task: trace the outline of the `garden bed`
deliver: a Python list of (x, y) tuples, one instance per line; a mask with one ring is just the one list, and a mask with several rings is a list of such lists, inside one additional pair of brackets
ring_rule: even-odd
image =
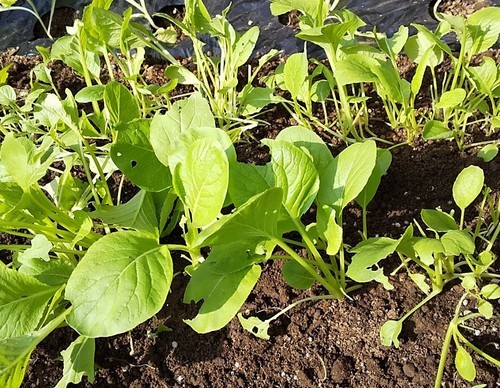
[[(114, 387), (226, 386), (365, 387), (433, 386), (445, 335), (463, 291), (459, 281), (447, 283), (444, 291), (408, 318), (399, 337), (400, 348), (382, 346), (379, 328), (389, 319), (398, 319), (426, 297), (404, 270), (391, 275), (401, 262), (395, 256), (384, 261), (384, 270), (395, 289), (388, 291), (379, 283), (365, 284), (344, 300), (325, 300), (302, 303), (271, 323), (269, 340), (261, 339), (244, 330), (236, 318), (219, 331), (199, 335), (182, 320), (194, 318), (200, 305), (182, 303), (189, 277), (183, 271), (186, 263), (178, 252), (172, 252), (175, 276), (166, 303), (160, 312), (128, 333), (96, 340), (95, 363), (96, 367), (95, 382), (89, 383), (86, 376), (79, 386)], [(420, 218), (420, 210), (440, 208), (447, 213), (455, 207), (452, 190), (456, 178), (465, 167), (476, 165), (484, 170), (484, 183), (500, 196), (500, 157), (486, 163), (476, 155), (481, 147), (471, 147), (462, 152), (452, 140), (423, 140), (418, 138), (410, 145), (402, 144), (392, 149), (392, 162), (368, 208), (368, 228), (370, 236), (383, 236), (398, 239), (407, 227)], [(282, 279), (280, 261), (270, 261), (264, 264), (261, 278), (240, 310), (245, 315), (266, 319), (292, 303), (304, 298), (325, 294), (325, 290), (317, 284), (305, 291), (295, 290)], [(55, 386), (64, 372), (60, 353), (79, 336), (74, 330), (64, 328), (51, 333), (32, 353), (23, 387)], [(261, 139), (274, 138), (285, 128), (298, 123), (281, 105), (275, 105), (261, 118), (269, 123), (250, 130), (251, 136), (235, 146), (239, 162), (263, 164), (271, 160), (269, 149), (260, 143)], [(495, 358), (500, 359), (499, 322), (500, 305), (496, 299), (493, 303), (495, 316), (491, 320), (477, 319), (467, 322), (472, 329), (465, 334), (475, 345)], [(9, 72), (8, 82), (21, 96), (29, 89), (30, 71), (42, 59), (16, 56), (14, 51), (0, 53), (0, 68), (9, 63), (15, 63)], [(84, 85), (82, 78), (60, 62), (51, 65), (56, 88), (62, 93), (67, 88), (75, 95)], [(374, 95), (370, 107), (370, 121), (377, 124), (370, 129), (385, 140), (399, 142), (406, 135), (401, 132), (388, 132), (387, 118)], [(344, 242), (354, 245), (359, 242), (362, 216), (358, 206), (351, 202), (344, 210)], [(473, 359), (477, 373), (475, 382), (490, 387), (499, 386), (500, 369), (474, 354)], [(164, 63), (150, 57), (142, 67), (142, 74), (147, 84), (165, 85)], [(449, 355), (442, 381), (446, 387), (466, 387), (471, 385), (459, 376), (453, 363), (453, 357)], [(345, 149), (345, 144), (324, 131), (317, 131), (335, 156)], [(498, 132), (486, 137), (478, 126), (466, 139), (466, 144), (498, 139)], [(465, 225), (474, 225), (480, 203), (481, 196), (466, 210)], [(122, 202), (129, 200), (139, 189), (127, 181), (121, 193)], [(399, 57), (400, 73), (415, 71), (406, 57)], [(0, 234), (0, 245), (23, 243), (6, 234)], [(116, 193), (121, 180), (119, 175), (108, 181), (112, 193)], [(462, 311), (476, 308), (475, 301), (466, 298), (462, 304)], [(181, 230), (177, 228), (168, 238), (169, 242), (182, 240)], [(265, 66), (270, 75), (283, 60), (279, 59)], [(3, 250), (1, 259), (7, 264), (11, 259), (10, 252)], [(500, 256), (500, 245), (497, 240), (491, 252)], [(491, 50), (488, 54), (498, 62), (499, 52)], [(425, 106), (430, 96), (424, 94), (420, 105)], [(431, 79), (424, 79), (423, 91), (430, 85)], [(178, 88), (173, 94), (183, 93), (192, 89)], [(451, 9), (460, 7), (460, 2), (451, 1)], [(312, 210), (303, 216), (314, 220)], [(498, 260), (492, 269), (497, 273), (500, 267)], [(467, 2), (465, 9), (475, 8)]]

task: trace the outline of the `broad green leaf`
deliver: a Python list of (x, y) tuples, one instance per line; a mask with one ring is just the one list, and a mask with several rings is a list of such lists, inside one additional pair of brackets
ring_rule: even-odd
[(275, 177), (275, 185), (283, 189), (283, 203), (292, 218), (298, 218), (308, 210), (315, 198), (319, 188), (319, 178), (312, 159), (303, 151), (289, 142), (277, 140), (271, 141), (266, 140), (262, 142), (271, 148), (272, 165)]
[(192, 222), (195, 227), (201, 228), (214, 221), (220, 213), (227, 193), (229, 181), (229, 163), (226, 155), (220, 144), (216, 140), (204, 139), (199, 139), (192, 144), (187, 153), (185, 161), (180, 165), (179, 172), (179, 176), (181, 180), (182, 188), (178, 190), (177, 184), (177, 180), (174, 180), (174, 187), (181, 198), (190, 211), (192, 218)]
[(131, 92), (122, 84), (116, 81), (110, 81), (105, 87), (103, 97), (105, 106), (107, 110), (110, 120), (113, 125), (126, 124), (140, 117), (140, 111), (135, 99)]
[(215, 121), (208, 102), (198, 93), (194, 93), (187, 99), (175, 102), (167, 113), (164, 115), (159, 114), (155, 115), (151, 123), (150, 134), (151, 144), (157, 157), (165, 166), (169, 166), (169, 156), (175, 149), (175, 145), (181, 134), (190, 128), (205, 127), (215, 128)]
[(44, 339), (63, 322), (67, 312), (64, 312), (51, 321), (41, 329), (22, 336), (11, 338), (4, 338), (0, 339), (0, 386), (9, 388), (21, 386), (31, 354), (38, 344)]
[[(85, 74), (84, 68), (82, 64), (82, 57), (80, 53), (79, 40), (77, 36), (73, 35), (74, 36), (65, 36), (59, 39), (52, 45), (51, 52), (51, 60), (59, 59), (74, 70), (81, 76), (83, 77)], [(98, 54), (84, 49), (83, 55), (86, 63), (86, 67), (92, 76), (97, 79), (100, 75), (100, 59)]]
[(152, 193), (142, 190), (126, 203), (115, 206), (104, 205), (98, 206), (96, 210), (91, 213), (91, 217), (99, 219), (105, 223), (116, 227), (131, 228), (139, 231), (143, 231), (158, 235), (158, 222), (155, 205), (153, 199)]
[(53, 246), (51, 242), (44, 235), (38, 234), (31, 240), (31, 247), (27, 249), (19, 254), (17, 259), (21, 264), (31, 259), (36, 258), (41, 259), (45, 261), (50, 261), (49, 253)]
[(292, 287), (297, 289), (304, 290), (309, 289), (315, 281), (314, 277), (297, 262), (293, 260), (288, 260), (283, 266), (282, 271), (282, 275), (285, 281)]
[(400, 241), (385, 237), (379, 237), (377, 238), (371, 238), (362, 242), (352, 249), (351, 251), (356, 253), (352, 258), (351, 263), (348, 268), (346, 275), (357, 282), (364, 283), (375, 280), (383, 284), (385, 289), (392, 289), (393, 287), (389, 282), (387, 276), (384, 276), (383, 269), (379, 267), (375, 270), (372, 270), (372, 267), (377, 265), (377, 263), (395, 251)]
[(438, 102), (435, 107), (437, 109), (455, 108), (463, 102), (467, 94), (465, 90), (461, 88), (456, 88), (456, 89), (448, 91), (442, 94)]
[(480, 167), (474, 166), (469, 166), (461, 171), (454, 182), (453, 189), (453, 198), (458, 207), (463, 211), (471, 204), (482, 191), (484, 183), (484, 172)]
[(434, 264), (435, 260), (435, 255), (444, 252), (444, 248), (443, 245), (439, 239), (429, 238), (416, 238), (413, 247), (417, 255), (423, 263), (429, 266)]
[(248, 30), (240, 36), (234, 44), (232, 56), (234, 63), (232, 64), (232, 68), (237, 68), (241, 66), (247, 62), (251, 55), (254, 49), (256, 44), (259, 37), (259, 29), (257, 26), (253, 26)]
[(421, 209), (421, 217), (423, 221), (428, 228), (437, 232), (445, 232), (458, 229), (456, 222), (452, 216), (444, 212), (438, 210), (426, 209)]
[(3, 285), (0, 288), (0, 338), (9, 338), (21, 336), (29, 333), (33, 331), (38, 327), (50, 300), (54, 295), (58, 287), (50, 286), (43, 283), (30, 276), (20, 273), (16, 270), (10, 269), (4, 264), (0, 262), (0, 283)]
[(474, 82), (479, 90), (483, 93), (487, 95), (491, 93), (494, 88), (498, 78), (497, 71), (497, 66), (494, 60), (488, 57), (484, 57), (483, 62), (480, 66), (472, 67), (468, 67), (467, 70), (471, 75)]
[(440, 47), (435, 44), (432, 40), (422, 33), (418, 33), (418, 34), (408, 38), (404, 48), (405, 52), (411, 60), (420, 65), (422, 65), (422, 72), (427, 67), (435, 67), (443, 61), (444, 57), (443, 52)]
[(5, 137), (2, 143), (0, 151), (0, 158), (6, 170), (12, 179), (25, 191), (45, 175), (47, 169), (53, 161), (53, 157), (50, 153), (48, 156), (46, 150), (40, 150), (28, 139), (23, 137), (15, 138), (13, 133), (9, 132)]
[(336, 62), (335, 78), (339, 86), (349, 84), (370, 82), (374, 82), (377, 78), (372, 69), (380, 66), (379, 62), (375, 59), (359, 54), (353, 54), (348, 56), (343, 60)]
[(393, 34), (392, 38), (388, 38), (385, 35), (383, 39), (377, 39), (377, 42), (381, 50), (385, 52), (390, 58), (396, 58), (403, 48), (408, 38), (409, 31), (408, 27), (404, 26), (400, 26), (397, 32)]
[(308, 76), (308, 62), (307, 57), (305, 53), (296, 53), (289, 56), (284, 66), (284, 80), (286, 88), (290, 93), (293, 99), (297, 99)]
[(59, 258), (48, 261), (38, 258), (31, 258), (27, 260), (23, 259), (22, 264), (18, 269), (19, 273), (30, 276), (47, 285), (52, 286), (60, 286), (66, 283), (74, 268), (67, 260)]
[(186, 85), (198, 85), (201, 83), (196, 76), (186, 68), (182, 66), (175, 65), (171, 65), (166, 68), (165, 72), (165, 76), (169, 78), (169, 79), (173, 79), (177, 80), (179, 84)]
[(224, 216), (217, 222), (201, 232), (200, 231), (198, 246), (228, 244), (234, 242), (236, 237), (241, 244), (250, 247), (256, 246), (260, 242), (277, 236), (277, 226), (280, 215), (280, 210), (282, 206), (282, 199), (283, 193), (280, 188), (272, 188), (249, 199), (245, 204), (241, 206), (232, 214)]
[(356, 198), (356, 201), (361, 207), (366, 208), (371, 201), (375, 195), (380, 183), (382, 177), (387, 171), (392, 161), (392, 156), (389, 150), (383, 149), (377, 149), (377, 155), (376, 164), (368, 181), (366, 185), (361, 192)]
[(380, 337), (382, 345), (387, 346), (391, 346), (393, 343), (396, 348), (399, 348), (399, 342), (398, 337), (402, 329), (402, 321), (398, 320), (399, 321), (389, 320), (383, 324), (380, 330)]
[(476, 371), (475, 366), (470, 355), (463, 346), (457, 344), (457, 351), (455, 357), (455, 366), (458, 372), (462, 378), (470, 382), (474, 380), (476, 376)]
[(85, 87), (78, 92), (75, 96), (75, 100), (80, 103), (86, 103), (103, 100), (105, 87), (104, 85), (93, 85)]
[(245, 301), (259, 278), (261, 271), (260, 266), (252, 263), (245, 246), (234, 242), (214, 248), (208, 257), (194, 272), (186, 288), (184, 299), (185, 304), (191, 301), (197, 302), (203, 299), (203, 303), (196, 317), (190, 320), (185, 320), (186, 323), (199, 333), (205, 333), (218, 330), (226, 325), (236, 314)]
[(447, 139), (453, 137), (453, 131), (449, 130), (449, 129), (443, 122), (436, 120), (430, 120), (424, 125), (423, 134), (424, 139), (428, 140)]
[(478, 311), (483, 317), (487, 319), (491, 319), (493, 317), (494, 311), (493, 305), (489, 302), (482, 300), (478, 302)]
[(491, 300), (500, 298), (500, 285), (491, 283), (483, 287), (482, 288), (480, 292), (483, 297)]
[(243, 328), (254, 335), (259, 338), (268, 340), (270, 337), (268, 333), (269, 327), (270, 322), (266, 320), (267, 321), (263, 321), (256, 317), (252, 317), (246, 318), (239, 312), (237, 316)]
[(498, 146), (495, 144), (489, 144), (485, 146), (478, 152), (477, 156), (483, 159), (484, 162), (489, 162), (494, 159), (497, 155), (499, 151)]
[(457, 256), (461, 254), (473, 254), (475, 250), (475, 246), (474, 241), (468, 231), (464, 230), (453, 230), (446, 233), (441, 237), (441, 241), (443, 245), (444, 249), (444, 253), (448, 256), (450, 255)]
[(336, 223), (336, 214), (335, 210), (325, 205), (320, 209), (318, 209), (317, 214), (317, 229), (320, 236), (323, 237), (327, 245), (326, 251), (328, 255), (332, 256), (338, 253), (342, 244), (343, 232), (342, 227)]
[[(331, 93), (331, 89), (329, 84), (327, 80), (321, 80), (314, 82), (311, 87), (311, 100), (314, 102), (326, 102), (326, 101), (328, 97)], [(313, 133), (315, 132), (311, 131), (309, 131)]]
[(132, 329), (158, 312), (164, 304), (169, 290), (173, 275), (173, 263), (168, 248), (158, 244), (157, 240), (139, 232), (127, 231), (119, 231), (103, 237), (91, 246), (70, 277), (66, 290), (66, 299), (72, 303), (73, 308), (67, 319), (68, 323), (80, 334), (91, 338), (112, 336)]
[(274, 177), (271, 163), (262, 166), (237, 162), (230, 164), (230, 175), (228, 191), (231, 199), (235, 206), (238, 207), (242, 205), (252, 197), (263, 192), (272, 187), (274, 187)]
[(161, 191), (171, 186), (172, 180), (169, 169), (159, 161), (149, 141), (150, 133), (150, 120), (135, 120), (118, 130), (115, 143), (111, 146), (111, 156), (113, 161), (127, 178), (136, 185), (145, 190), (152, 191)]
[(281, 131), (277, 136), (275, 140), (281, 140), (289, 142), (299, 148), (307, 150), (308, 154), (312, 158), (317, 171), (321, 174), (331, 162), (333, 159), (331, 152), (321, 138), (315, 133), (309, 129), (299, 126), (290, 126)]
[(466, 26), (467, 30), (466, 48), (468, 55), (472, 56), (478, 54), (487, 50), (497, 42), (500, 34), (500, 8), (496, 7), (486, 7), (474, 12), (467, 20)]
[(61, 352), (64, 363), (63, 375), (57, 384), (55, 388), (65, 388), (69, 383), (76, 384), (80, 383), (85, 374), (91, 384), (94, 380), (94, 363), (95, 343), (95, 339), (82, 336), (80, 336), (75, 340), (73, 341), (67, 349)]
[(244, 107), (242, 113), (244, 115), (252, 115), (262, 110), (266, 106), (273, 103), (277, 103), (281, 101), (279, 97), (274, 95), (273, 89), (267, 88), (248, 86), (240, 94), (240, 104)]
[(351, 201), (356, 198), (366, 185), (376, 164), (377, 154), (376, 146), (374, 141), (370, 140), (363, 143), (357, 143), (350, 146), (340, 153), (337, 158), (332, 161), (324, 172), (320, 177), (320, 187), (317, 200), (320, 205), (333, 206), (339, 215), (343, 208)]
[(16, 99), (17, 97), (14, 89), (9, 85), (2, 85), (4, 86), (0, 86), (0, 105), (8, 106), (16, 103)]

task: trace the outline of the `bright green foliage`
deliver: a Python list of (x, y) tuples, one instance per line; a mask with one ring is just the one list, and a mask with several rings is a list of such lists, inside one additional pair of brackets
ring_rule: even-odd
[(116, 232), (102, 238), (92, 245), (73, 273), (68, 282), (65, 296), (72, 304), (73, 308), (67, 319), (68, 323), (80, 334), (90, 338), (111, 336), (130, 330), (159, 311), (164, 303), (173, 277), (173, 266), (171, 257), (167, 247), (159, 245), (156, 240), (139, 232)]
[(71, 383), (76, 384), (80, 383), (84, 375), (88, 376), (88, 379), (91, 384), (94, 380), (94, 364), (95, 340), (92, 338), (88, 338), (80, 335), (76, 340), (74, 340), (68, 348), (61, 353), (63, 358), (64, 363), (63, 376), (56, 386), (56, 388), (62, 388)]

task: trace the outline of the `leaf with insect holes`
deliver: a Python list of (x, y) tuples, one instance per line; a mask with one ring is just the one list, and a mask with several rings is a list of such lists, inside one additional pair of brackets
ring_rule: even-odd
[(159, 245), (156, 239), (141, 232), (129, 231), (119, 231), (104, 236), (92, 245), (73, 272), (67, 284), (65, 298), (71, 302), (73, 308), (67, 318), (68, 324), (80, 334), (91, 338), (112, 336), (132, 329), (158, 312), (165, 302), (173, 276), (173, 265), (169, 250), (165, 245)]
[(215, 128), (215, 120), (208, 102), (198, 93), (193, 93), (189, 98), (175, 102), (165, 115), (157, 114), (152, 120), (150, 130), (150, 137), (151, 145), (157, 157), (165, 166), (169, 167), (169, 159), (176, 150), (177, 146), (177, 142), (181, 134), (192, 128), (206, 127)]
[(470, 382), (474, 380), (476, 376), (476, 371), (475, 366), (470, 355), (463, 346), (457, 344), (457, 351), (455, 357), (455, 366), (458, 372), (462, 378)]
[(126, 125), (117, 127), (116, 139), (114, 143), (111, 147), (111, 156), (113, 161), (125, 176), (134, 184), (145, 190), (157, 192), (166, 189), (172, 185), (172, 178), (169, 169), (159, 161), (149, 140), (150, 134), (150, 120), (140, 119), (142, 120), (136, 120)]
[(469, 166), (461, 171), (457, 177), (453, 185), (453, 198), (458, 207), (463, 211), (471, 204), (482, 191), (484, 183), (484, 173), (482, 169), (476, 166)]
[(305, 53), (295, 53), (290, 56), (285, 63), (283, 71), (285, 85), (287, 90), (289, 91), (293, 99), (297, 99), (302, 89), (308, 75), (308, 62), (307, 57)]
[(495, 158), (499, 152), (498, 145), (494, 144), (489, 144), (485, 146), (478, 152), (477, 156), (482, 159), (485, 163), (489, 162)]
[(435, 107), (438, 109), (454, 108), (461, 104), (464, 100), (466, 96), (466, 91), (461, 88), (456, 88), (456, 89), (443, 93)]
[(393, 343), (396, 348), (399, 348), (399, 342), (398, 337), (402, 329), (402, 321), (398, 320), (399, 321), (389, 320), (382, 325), (380, 332), (380, 337), (382, 345), (387, 346), (391, 346)]
[(174, 188), (191, 213), (193, 226), (201, 228), (214, 221), (221, 211), (227, 193), (229, 181), (229, 163), (226, 155), (221, 145), (218, 141), (211, 139), (200, 139), (195, 141), (187, 151), (186, 158), (184, 162), (180, 164), (178, 180), (176, 175), (174, 181)]
[(270, 322), (261, 320), (257, 317), (253, 317), (245, 318), (240, 312), (237, 316), (239, 321), (243, 328), (254, 335), (259, 338), (268, 340), (270, 337), (268, 333)]
[(438, 210), (426, 209), (421, 209), (421, 217), (423, 221), (428, 228), (437, 232), (445, 232), (458, 229), (456, 222), (452, 216), (444, 212)]
[(82, 336), (80, 336), (71, 343), (67, 349), (61, 352), (64, 364), (63, 375), (55, 387), (56, 388), (65, 388), (69, 383), (76, 384), (80, 383), (85, 374), (91, 384), (94, 380), (94, 364), (95, 342), (95, 338), (89, 338)]

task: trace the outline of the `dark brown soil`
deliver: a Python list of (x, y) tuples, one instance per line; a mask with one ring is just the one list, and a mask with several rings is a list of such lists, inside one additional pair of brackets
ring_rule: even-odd
[[(244, 331), (236, 319), (219, 332), (203, 335), (197, 334), (182, 321), (196, 315), (196, 306), (181, 303), (188, 278), (181, 274), (174, 279), (172, 290), (162, 311), (130, 333), (96, 341), (96, 359), (97, 371), (93, 385), (86, 380), (78, 386), (87, 387), (321, 387), (433, 387), (444, 335), (462, 290), (458, 284), (452, 285), (407, 320), (400, 338), (400, 349), (381, 346), (379, 336), (379, 328), (387, 319), (397, 319), (419, 302), (424, 296), (404, 272), (389, 277), (396, 289), (388, 291), (379, 285), (367, 285), (343, 301), (329, 300), (302, 304), (271, 324), (271, 340), (261, 340)], [(485, 170), (486, 184), (500, 193), (500, 157), (487, 164), (474, 156), (478, 149), (460, 153), (454, 143), (444, 141), (397, 147), (392, 150), (393, 162), (369, 208), (368, 220), (369, 234), (396, 237), (415, 219), (419, 219), (420, 209), (441, 206), (445, 211), (452, 208), (451, 188), (458, 173), (465, 167), (472, 164), (481, 166)], [(296, 300), (325, 292), (318, 287), (301, 293), (284, 284), (280, 274), (280, 262), (265, 265), (262, 277), (242, 309), (242, 313), (267, 318)], [(66, 327), (56, 331), (39, 346), (32, 355), (24, 387), (53, 387), (62, 375), (61, 353), (76, 337), (76, 333)], [(474, 344), (495, 357), (500, 358), (499, 321), (478, 320), (472, 323), (473, 331), (466, 334)], [(9, 74), (9, 84), (21, 90), (29, 88), (29, 72), (40, 59), (19, 57), (12, 51), (0, 54), (0, 68), (10, 62), (16, 63)], [(254, 138), (273, 137), (283, 128), (293, 123), (284, 108), (276, 107), (266, 119), (274, 125), (258, 127)], [(474, 355), (478, 375), (475, 382), (491, 387), (500, 387), (500, 369)], [(345, 240), (353, 244), (359, 241), (361, 218), (359, 209), (353, 205), (346, 210)], [(74, 92), (83, 86), (82, 81), (61, 64), (53, 64), (53, 75), (57, 88), (71, 87)], [(266, 148), (250, 143), (237, 146), (239, 159), (256, 163), (265, 163), (269, 157)], [(466, 387), (471, 386), (458, 376), (450, 355), (443, 380), (445, 387)], [(155, 63), (144, 65), (144, 77), (150, 83), (163, 83), (162, 65)], [(2, 244), (23, 243), (0, 234)], [(152, 335), (162, 324), (173, 330)], [(475, 212), (472, 206), (467, 215), (467, 222), (473, 222)], [(402, 60), (402, 72), (411, 71), (411, 64)], [(178, 255), (174, 259), (180, 269), (184, 263)], [(332, 151), (337, 154), (342, 146), (332, 146)], [(495, 303), (495, 314), (500, 315), (500, 305)], [(388, 258), (391, 268), (396, 260)], [(2, 260), (9, 260), (3, 251)], [(113, 180), (118, 183), (119, 177), (114, 175)]]

